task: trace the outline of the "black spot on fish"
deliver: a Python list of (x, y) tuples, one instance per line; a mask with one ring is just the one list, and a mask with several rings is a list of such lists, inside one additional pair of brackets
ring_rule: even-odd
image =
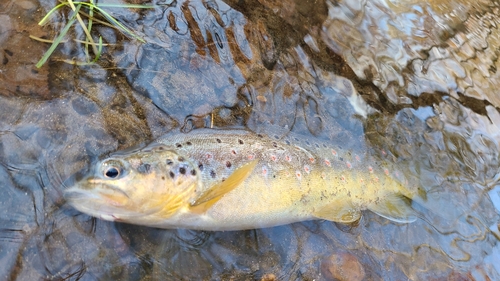
[(151, 170), (151, 165), (146, 163), (144, 164), (142, 164), (137, 167), (137, 171), (142, 174), (147, 174), (151, 173), (152, 169)]
[(161, 146), (160, 145), (157, 149), (161, 151), (165, 149), (165, 147)]
[(319, 148), (319, 146), (316, 142), (315, 144), (315, 147), (318, 148)]
[(345, 160), (341, 157), (339, 157), (340, 162), (341, 161), (343, 161)]
[(187, 144), (185, 145), (191, 146), (193, 144), (189, 141), (185, 143)]
[(229, 168), (231, 168), (232, 165), (230, 161), (227, 161), (226, 163), (226, 167)]
[(273, 147), (277, 148), (278, 146), (276, 142), (272, 142)]
[(234, 155), (236, 155), (238, 153), (234, 150), (233, 150), (230, 152)]
[(285, 143), (288, 145), (290, 145), (290, 141), (286, 140)]
[(163, 180), (165, 180), (165, 177), (163, 176), (160, 178)]
[(219, 143), (223, 142), (220, 140), (222, 139), (217, 138), (216, 141)]
[(199, 171), (203, 171), (204, 166), (203, 165), (201, 162), (199, 163), (198, 164), (198, 168), (201, 170)]
[(309, 141), (306, 141), (306, 145), (310, 146), (311, 145)]
[(327, 145), (325, 144), (321, 145), (324, 147), (322, 148), (327, 148)]
[(179, 170), (180, 173), (184, 175), (186, 173), (186, 169), (184, 167), (180, 167)]
[(222, 178), (222, 181), (223, 183), (226, 179), (227, 178)]
[(294, 139), (297, 143), (299, 140), (296, 136)]
[(179, 143), (177, 143), (174, 145), (178, 148), (181, 148), (183, 146)]
[(262, 134), (258, 134), (256, 135), (260, 138), (263, 138), (263, 135)]
[(185, 160), (185, 158), (181, 156), (179, 157), (178, 158), (179, 163), (180, 162), (184, 162)]
[(198, 173), (195, 172), (197, 171), (193, 169), (193, 170), (190, 171), (191, 175), (194, 176)]
[(175, 175), (171, 170), (169, 173), (169, 175), (172, 179), (176, 176)]
[(239, 139), (238, 140), (239, 144), (244, 144), (243, 140)]
[(217, 177), (216, 176), (216, 172), (213, 170), (210, 171), (210, 176), (213, 178)]
[(170, 159), (167, 159), (166, 162), (167, 165), (172, 165), (173, 163), (174, 162)]
[(279, 136), (278, 135), (274, 135), (274, 138), (278, 140), (279, 140)]

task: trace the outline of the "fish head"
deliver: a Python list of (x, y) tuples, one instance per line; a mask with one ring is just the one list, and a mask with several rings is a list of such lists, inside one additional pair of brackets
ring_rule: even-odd
[(68, 203), (81, 212), (107, 220), (128, 222), (138, 224), (151, 224), (155, 220), (168, 218), (188, 206), (201, 184), (200, 173), (197, 166), (186, 157), (173, 150), (169, 150), (162, 146), (155, 146), (131, 153), (125, 153), (117, 154), (98, 162), (90, 173), (71, 187), (65, 190), (65, 197)]

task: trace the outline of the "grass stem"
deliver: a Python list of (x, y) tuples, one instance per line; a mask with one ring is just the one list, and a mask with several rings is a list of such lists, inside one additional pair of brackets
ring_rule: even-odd
[[(95, 3), (95, 0), (90, 0), (87, 2), (68, 0), (60, 3), (50, 10), (42, 19), (38, 24), (42, 26), (47, 24), (50, 18), (56, 11), (61, 9), (66, 6), (71, 7), (72, 13), (68, 21), (57, 37), (52, 41), (36, 37), (30, 35), (30, 38), (43, 42), (53, 43), (35, 66), (39, 68), (45, 63), (52, 54), (58, 45), (63, 42), (63, 38), (68, 32), (71, 26), (77, 21), (85, 34), (86, 40), (74, 40), (76, 41), (85, 44), (85, 50), (86, 62), (79, 62), (64, 60), (63, 61), (73, 64), (80, 65), (85, 65), (95, 63), (101, 57), (102, 51), (102, 47), (108, 44), (103, 44), (101, 35), (98, 44), (94, 41), (91, 34), (94, 23), (102, 24), (117, 29), (127, 36), (131, 37), (141, 42), (146, 43), (146, 41), (138, 36), (103, 9), (104, 7), (113, 8), (154, 8), (156, 5), (122, 4), (115, 4)], [(101, 14), (108, 22), (97, 19), (93, 16), (95, 12)], [(89, 49), (90, 45), (94, 54), (94, 59), (90, 60)], [(88, 14), (80, 10), (84, 6), (88, 8)], [(85, 23), (81, 16), (87, 17), (87, 23)]]

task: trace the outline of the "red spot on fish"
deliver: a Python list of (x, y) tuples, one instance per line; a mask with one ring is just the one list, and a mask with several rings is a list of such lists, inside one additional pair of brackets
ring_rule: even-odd
[(389, 170), (388, 169), (384, 169), (384, 173), (388, 176), (389, 174)]
[(331, 151), (333, 155), (333, 156), (337, 156), (337, 152), (336, 151), (332, 149)]
[(271, 155), (271, 160), (275, 162), (276, 162), (277, 158), (275, 155)]
[(327, 166), (331, 167), (331, 162), (329, 160), (325, 159), (324, 162)]
[(254, 159), (254, 155), (249, 155), (247, 156), (248, 160), (253, 160)]
[(321, 178), (324, 179), (326, 179), (326, 175), (323, 171), (321, 174)]
[(230, 152), (234, 155), (236, 155), (238, 153), (234, 150), (233, 150)]
[(373, 180), (375, 182), (379, 182), (379, 178), (378, 177), (374, 177)]
[(309, 174), (310, 172), (310, 167), (306, 165), (304, 167), (305, 172)]
[(302, 175), (300, 171), (296, 171), (296, 176), (300, 181), (302, 177)]
[(118, 202), (110, 199), (105, 199), (106, 203), (110, 204), (108, 205), (117, 206), (121, 206), (124, 205)]
[(381, 150), (381, 153), (385, 156), (387, 153), (386, 154), (385, 150)]
[(358, 161), (360, 161), (360, 157), (357, 155), (355, 155), (355, 159)]
[(211, 159), (212, 157), (213, 156), (209, 153), (207, 153), (206, 156), (207, 159)]
[(342, 175), (341, 174), (340, 179), (343, 183), (344, 182), (346, 181), (346, 178)]
[(265, 176), (267, 176), (268, 170), (266, 166), (263, 166), (262, 169), (262, 174)]
[(350, 162), (346, 162), (346, 166), (350, 169), (352, 168), (352, 166)]
[(291, 162), (291, 156), (287, 155), (288, 156), (285, 156), (286, 161)]
[(368, 169), (370, 173), (373, 173), (373, 169), (370, 165), (368, 168)]
[(315, 161), (315, 159), (311, 157), (312, 158), (309, 158), (310, 163), (314, 163)]

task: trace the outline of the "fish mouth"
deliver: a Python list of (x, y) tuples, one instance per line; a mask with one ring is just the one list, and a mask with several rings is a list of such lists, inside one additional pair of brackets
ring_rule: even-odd
[(92, 177), (89, 177), (68, 188), (64, 191), (63, 196), (67, 203), (79, 211), (87, 214), (107, 220), (116, 221), (120, 220), (120, 216), (118, 214), (124, 213), (124, 208), (130, 200), (130, 197), (122, 190), (110, 184), (104, 184), (97, 179)]
[(83, 190), (78, 187), (72, 187), (64, 191), (64, 197), (67, 203), (74, 208), (79, 211), (85, 214), (98, 218), (109, 221), (123, 221), (123, 217), (127, 215), (127, 211), (117, 206), (113, 206), (112, 204), (109, 204), (109, 200), (107, 200), (98, 192), (86, 190)]
[(109, 221), (119, 221), (126, 222), (130, 220), (136, 220), (150, 213), (146, 212), (143, 212), (132, 209), (127, 204), (130, 198), (127, 194), (120, 189), (111, 185), (96, 185), (88, 181), (85, 181), (69, 188), (64, 191), (63, 196), (67, 203), (78, 211), (92, 216), (98, 218)]
[(75, 202), (83, 200), (87, 200), (98, 199), (100, 198), (100, 196), (94, 192), (79, 188), (80, 187), (72, 187), (65, 190), (63, 195), (65, 200), (71, 203), (71, 202)]
[(82, 199), (86, 197), (91, 198), (97, 199), (108, 194), (113, 194), (116, 196), (120, 196), (127, 199), (130, 199), (129, 195), (120, 188), (113, 185), (109, 183), (103, 182), (102, 179), (94, 177), (87, 177), (77, 183), (73, 186), (65, 190), (63, 195), (65, 199), (69, 201), (74, 200)]

